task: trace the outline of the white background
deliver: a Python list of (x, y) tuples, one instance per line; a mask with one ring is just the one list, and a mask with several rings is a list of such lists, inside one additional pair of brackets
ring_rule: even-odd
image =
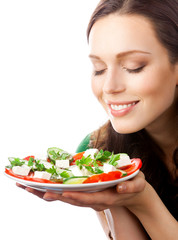
[(81, 140), (90, 132), (97, 128), (106, 121), (105, 113), (93, 95), (90, 86), (91, 67), (88, 58), (89, 51), (86, 38), (86, 30), (89, 19), (98, 1), (94, 0), (70, 0), (66, 1), (44, 0), (1, 0), (0, 5), (0, 101), (1, 105), (0, 130), (0, 225), (0, 238), (24, 240), (33, 239), (75, 239), (79, 240), (100, 239), (105, 239), (105, 236), (93, 210), (86, 208), (81, 208), (58, 202), (46, 202), (17, 187), (14, 182), (3, 175), (4, 166), (8, 164), (7, 158), (11, 156), (18, 157), (24, 157), (28, 155), (45, 155), (48, 147), (59, 147), (73, 153)]

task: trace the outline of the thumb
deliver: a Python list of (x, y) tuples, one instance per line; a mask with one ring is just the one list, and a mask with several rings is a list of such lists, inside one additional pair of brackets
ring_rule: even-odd
[(116, 189), (118, 193), (135, 193), (142, 192), (144, 190), (146, 183), (144, 174), (142, 172), (138, 172), (140, 173), (135, 177), (132, 179), (121, 183), (117, 185)]

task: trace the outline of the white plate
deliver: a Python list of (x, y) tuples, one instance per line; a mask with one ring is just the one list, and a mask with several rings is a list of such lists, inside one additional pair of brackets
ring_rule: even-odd
[(132, 174), (122, 178), (116, 180), (103, 182), (96, 183), (78, 184), (60, 184), (42, 183), (34, 182), (21, 179), (11, 176), (5, 173), (4, 174), (11, 179), (21, 184), (32, 188), (43, 192), (49, 191), (47, 192), (54, 192), (61, 193), (65, 191), (75, 191), (90, 192), (94, 192), (101, 191), (107, 188), (112, 187), (116, 185), (121, 182), (125, 181), (134, 177), (138, 174), (139, 170), (138, 170)]

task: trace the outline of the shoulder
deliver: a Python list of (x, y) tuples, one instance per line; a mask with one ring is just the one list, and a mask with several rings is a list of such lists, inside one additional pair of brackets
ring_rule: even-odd
[(89, 134), (81, 141), (76, 150), (76, 153), (85, 151), (90, 148), (91, 148), (91, 136), (92, 134), (91, 133)]
[(76, 150), (76, 153), (85, 151), (90, 148), (106, 149), (106, 141), (108, 138), (108, 130), (110, 127), (110, 123), (109, 121), (104, 124), (104, 125), (90, 133), (84, 138), (78, 146)]

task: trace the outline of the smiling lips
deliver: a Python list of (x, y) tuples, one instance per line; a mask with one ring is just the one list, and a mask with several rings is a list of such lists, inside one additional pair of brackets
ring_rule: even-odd
[(120, 117), (125, 115), (131, 111), (136, 105), (139, 101), (131, 101), (133, 102), (117, 103), (107, 103), (109, 107), (110, 113), (115, 117)]

